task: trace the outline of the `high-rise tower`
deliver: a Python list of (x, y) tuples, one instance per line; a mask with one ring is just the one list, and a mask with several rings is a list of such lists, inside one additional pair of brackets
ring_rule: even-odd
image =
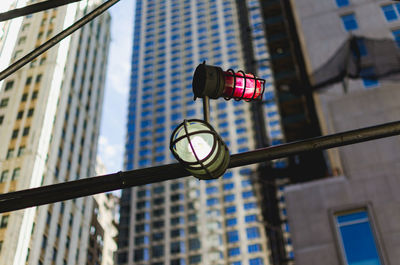
[[(204, 61), (209, 64), (237, 70), (244, 69), (244, 58), (239, 29), (238, 11), (235, 1), (175, 0), (171, 1), (137, 0), (136, 11), (132, 63), (131, 87), (130, 91), (125, 162), (126, 169), (140, 168), (175, 162), (169, 150), (169, 141), (172, 130), (186, 118), (202, 118), (202, 104), (193, 100), (192, 79), (195, 67)], [(220, 180), (199, 181), (191, 177), (124, 190), (121, 199), (118, 251), (118, 264), (241, 264), (246, 265), (269, 264), (267, 241), (260, 207), (259, 186), (253, 182), (254, 166), (229, 170)], [(211, 123), (228, 145), (231, 153), (237, 153), (254, 149), (256, 144), (254, 127), (256, 123), (252, 118), (251, 103), (220, 100), (211, 101)], [(268, 112), (264, 117), (266, 124), (271, 123), (267, 130), (276, 139), (281, 139), (279, 112), (271, 100), (265, 107)], [(262, 30), (256, 32), (258, 40), (253, 42), (258, 56), (268, 61), (268, 52)], [(267, 79), (266, 96), (274, 99), (272, 80), (269, 68), (266, 64), (257, 69), (260, 77)], [(261, 15), (255, 6), (251, 18), (253, 23), (258, 23)], [(248, 5), (255, 5), (254, 0)]]
[[(95, 20), (6, 79), (0, 91), (0, 155), (2, 162), (0, 166), (0, 189), (2, 193), (83, 178), (95, 175), (95, 163), (107, 57), (110, 38), (109, 30), (110, 16), (105, 14)], [(0, 264), (30, 264), (34, 265), (59, 264), (86, 264), (90, 219), (92, 208), (92, 198), (89, 197), (2, 214), (0, 218)], [(98, 5), (101, 1), (84, 1), (76, 3), (24, 17), (11, 58), (11, 63), (53, 36)]]

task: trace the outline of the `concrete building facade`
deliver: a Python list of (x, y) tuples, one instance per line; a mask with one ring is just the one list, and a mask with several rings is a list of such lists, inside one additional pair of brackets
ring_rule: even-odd
[[(399, 136), (348, 146), (328, 151), (327, 156), (331, 171), (336, 173), (335, 177), (289, 186), (284, 191), (287, 209), (287, 213), (295, 254), (295, 264), (347, 264), (398, 264), (400, 250), (397, 238), (400, 231), (398, 211), (399, 197), (397, 196), (399, 168)], [(354, 35), (378, 39), (385, 38), (397, 39), (396, 31), (399, 25), (399, 16), (393, 3), (389, 1), (348, 0), (326, 1), (315, 1), (301, 0), (292, 2), (302, 46), (310, 75), (332, 57), (349, 36)], [(342, 83), (334, 84), (314, 93), (319, 118), (324, 135), (374, 125), (397, 120), (400, 108), (398, 86), (395, 82), (363, 78), (361, 74), (360, 79), (346, 80)], [(366, 54), (373, 51), (364, 50)], [(357, 45), (362, 48), (362, 42)]]
[[(1, 178), (0, 189), (2, 193), (83, 178), (95, 175), (95, 162), (108, 50), (110, 38), (110, 16), (105, 14), (43, 54), (20, 70), (4, 80), (0, 93), (0, 138), (2, 142), (0, 149), (1, 162), (0, 166)], [(85, 264), (87, 257), (87, 249), (93, 198), (87, 197), (39, 207), (1, 214), (0, 243), (0, 264), (30, 264), (34, 265), (51, 264)], [(85, 1), (23, 17), (10, 63), (20, 58), (94, 8), (101, 1)]]

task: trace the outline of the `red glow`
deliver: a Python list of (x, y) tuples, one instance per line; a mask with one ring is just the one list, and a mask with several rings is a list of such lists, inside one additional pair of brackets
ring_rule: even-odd
[(229, 71), (224, 72), (225, 82), (225, 88), (223, 94), (224, 97), (243, 99), (249, 99), (247, 100), (256, 99), (261, 95), (263, 88), (264, 80), (256, 78), (253, 74), (245, 74), (244, 72), (240, 71), (236, 73)]

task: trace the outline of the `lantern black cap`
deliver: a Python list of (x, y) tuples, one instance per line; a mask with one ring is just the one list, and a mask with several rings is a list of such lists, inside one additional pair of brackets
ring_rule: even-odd
[(196, 97), (203, 98), (205, 95), (211, 98), (216, 99), (222, 96), (224, 89), (225, 82), (222, 68), (215, 66), (206, 65), (204, 60), (203, 64), (198, 65), (195, 71), (192, 84), (194, 96), (194, 99), (198, 98)]

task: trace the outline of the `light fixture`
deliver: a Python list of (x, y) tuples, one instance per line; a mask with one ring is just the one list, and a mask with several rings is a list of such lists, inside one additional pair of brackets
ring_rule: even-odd
[(227, 100), (231, 99), (240, 100), (242, 99), (246, 101), (261, 100), (265, 89), (265, 80), (258, 78), (253, 74), (249, 73), (245, 73), (241, 70), (237, 72), (231, 69), (224, 71), (220, 67), (207, 65), (204, 62), (198, 66), (195, 71), (192, 84), (195, 97), (193, 99), (207, 97), (215, 99), (223, 97)]
[(195, 119), (189, 119), (191, 120), (186, 120), (173, 131), (170, 142), (170, 149), (177, 160), (194, 176), (199, 179), (213, 179), (218, 178), (224, 174), (228, 166), (230, 158), (229, 152), (227, 147), (215, 130), (206, 121)]

